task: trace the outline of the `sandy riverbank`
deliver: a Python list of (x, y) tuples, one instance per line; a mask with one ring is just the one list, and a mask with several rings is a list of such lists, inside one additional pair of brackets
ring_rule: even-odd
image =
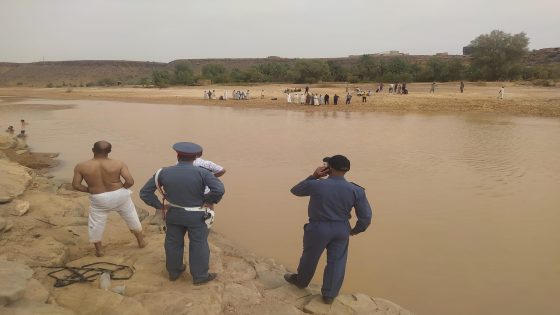
[[(281, 277), (287, 270), (272, 259), (258, 257), (242, 249), (214, 231), (210, 234), (211, 254), (211, 270), (218, 273), (218, 280), (203, 286), (194, 287), (188, 274), (174, 282), (169, 282), (165, 269), (163, 242), (165, 235), (162, 231), (159, 218), (140, 208), (137, 209), (143, 225), (148, 246), (139, 250), (125, 224), (115, 215), (110, 218), (105, 234), (106, 255), (102, 259), (95, 257), (93, 249), (87, 238), (88, 195), (71, 190), (68, 184), (58, 185), (37, 169), (25, 167), (16, 161), (38, 168), (56, 164), (51, 155), (30, 153), (24, 158), (11, 152), (22, 150), (10, 136), (0, 134), (0, 314), (207, 314), (395, 314), (406, 315), (412, 313), (389, 301), (357, 293), (340, 295), (330, 307), (320, 301), (320, 288), (313, 284), (304, 291), (288, 284)], [(47, 267), (67, 265), (77, 267), (101, 261), (130, 266), (135, 270), (131, 280), (114, 280), (111, 287), (124, 286), (120, 293), (99, 289), (98, 281), (74, 284), (61, 288), (53, 288), (54, 280), (47, 275), (52, 269)], [(188, 245), (185, 251), (188, 256)]]
[[(88, 100), (113, 100), (118, 101), (193, 105), (224, 106), (238, 108), (261, 108), (306, 111), (344, 111), (367, 112), (396, 112), (400, 113), (413, 112), (436, 113), (488, 113), (548, 117), (560, 117), (560, 87), (546, 88), (510, 83), (506, 84), (506, 99), (497, 99), (498, 91), (502, 83), (467, 83), (463, 94), (459, 93), (458, 83), (440, 83), (435, 94), (429, 94), (430, 85), (421, 83), (408, 84), (410, 95), (395, 95), (384, 92), (370, 96), (364, 104), (354, 91), (351, 105), (334, 105), (312, 106), (289, 104), (283, 91), (287, 88), (299, 88), (304, 89), (306, 85), (286, 84), (274, 84), (243, 86), (225, 86), (175, 87), (162, 89), (133, 87), (95, 88), (0, 88), (0, 96), (20, 98), (34, 98)], [(338, 104), (343, 104), (347, 86), (351, 92), (358, 87), (366, 91), (375, 89), (374, 84), (310, 84), (310, 92), (321, 94), (328, 93), (332, 97), (335, 93), (342, 97)], [(228, 90), (231, 96), (231, 90), (250, 90), (251, 99), (242, 101), (228, 100), (203, 100), (204, 90), (215, 90), (218, 97)], [(260, 98), (262, 92), (265, 98)], [(386, 83), (385, 90), (389, 89)]]

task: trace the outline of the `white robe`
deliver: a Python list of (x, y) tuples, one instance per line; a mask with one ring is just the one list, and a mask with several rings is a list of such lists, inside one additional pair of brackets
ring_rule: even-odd
[(140, 222), (134, 205), (130, 197), (132, 192), (126, 188), (122, 188), (117, 190), (98, 194), (89, 194), (90, 204), (88, 223), (88, 232), (90, 243), (101, 242), (106, 223), (109, 212), (114, 210), (119, 214), (126, 223), (129, 229), (133, 231), (142, 231), (142, 227)]
[(291, 103), (292, 101), (291, 95), (289, 92), (287, 95), (287, 103)]
[(504, 88), (500, 88), (499, 93), (499, 94), (498, 98), (500, 99), (504, 99), (505, 95), (505, 90)]

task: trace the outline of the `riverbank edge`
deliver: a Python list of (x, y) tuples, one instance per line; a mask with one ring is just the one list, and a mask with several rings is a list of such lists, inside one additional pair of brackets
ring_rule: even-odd
[[(404, 114), (409, 113), (448, 114), (481, 113), (520, 116), (560, 118), (560, 88), (550, 88), (546, 91), (558, 91), (558, 96), (533, 98), (529, 97), (512, 97), (509, 93), (505, 99), (498, 99), (494, 96), (467, 93), (463, 94), (446, 92), (434, 94), (424, 93), (412, 93), (408, 95), (396, 95), (384, 93), (374, 94), (367, 98), (367, 102), (361, 102), (359, 96), (354, 96), (351, 106), (341, 105), (346, 94), (344, 84), (334, 84), (327, 87), (319, 85), (310, 85), (311, 89), (318, 92), (324, 90), (337, 91), (341, 97), (338, 105), (329, 105), (313, 106), (289, 103), (286, 102), (284, 93), (280, 91), (281, 85), (267, 85), (268, 89), (275, 88), (274, 92), (269, 92), (263, 99), (256, 95), (247, 100), (222, 100), (216, 99), (206, 100), (201, 97), (192, 97), (192, 93), (202, 95), (203, 89), (233, 89), (227, 86), (189, 87), (180, 88), (176, 87), (162, 89), (135, 87), (127, 87), (89, 88), (85, 87), (59, 88), (34, 88), (24, 87), (0, 88), (0, 95), (8, 97), (82, 101), (92, 100), (107, 101), (116, 101), (130, 103), (142, 103), (223, 107), (238, 109), (268, 109), (313, 112), (374, 112)], [(262, 86), (250, 86), (258, 92)], [(426, 84), (409, 84), (412, 86), (423, 86)], [(513, 86), (510, 88), (527, 88), (524, 86)], [(488, 89), (492, 87), (483, 87)]]
[[(285, 283), (282, 276), (286, 269), (270, 258), (257, 257), (213, 230), (209, 239), (211, 246), (211, 269), (219, 271), (218, 282), (204, 287), (193, 287), (185, 280), (181, 289), (158, 272), (163, 267), (160, 263), (152, 278), (128, 284), (128, 294), (123, 295), (98, 289), (96, 284), (75, 284), (68, 288), (54, 289), (52, 279), (47, 276), (45, 266), (64, 265), (80, 265), (98, 260), (89, 249), (90, 245), (84, 237), (87, 224), (87, 195), (71, 190), (68, 184), (58, 185), (52, 181), (45, 168), (56, 164), (55, 155), (28, 152), (28, 156), (23, 160), (36, 168), (29, 168), (18, 163), (18, 155), (14, 152), (24, 150), (9, 136), (0, 136), (0, 174), (11, 174), (22, 181), (12, 181), (12, 186), (18, 186), (10, 200), (3, 199), (0, 208), (0, 247), (5, 248), (0, 253), (0, 283), (11, 283), (9, 291), (0, 284), (0, 313), (37, 312), (49, 311), (59, 314), (67, 314), (88, 312), (110, 314), (160, 314), (162, 309), (167, 309), (171, 307), (192, 309), (194, 313), (201, 311), (205, 314), (351, 314), (359, 313), (407, 315), (411, 312), (385, 299), (370, 297), (362, 293), (341, 294), (332, 305), (325, 305), (320, 300), (320, 287), (313, 285), (303, 291)], [(139, 210), (148, 242), (152, 243), (152, 248), (129, 250), (126, 245), (109, 243), (113, 252), (101, 260), (123, 263), (132, 255), (136, 261), (137, 278), (145, 278), (141, 273), (145, 266), (140, 262), (143, 255), (162, 255), (163, 235), (157, 218)], [(49, 215), (53, 210), (48, 205), (36, 204), (38, 194), (61, 207), (71, 204), (74, 209), (63, 212), (65, 220)], [(84, 234), (73, 241), (61, 239), (62, 230), (71, 231), (75, 235)], [(190, 294), (206, 296), (200, 304), (194, 300), (184, 303)], [(154, 301), (161, 298), (161, 290), (174, 295), (174, 300)], [(159, 286), (155, 292), (148, 286), (157, 282)], [(29, 244), (30, 251), (20, 248), (20, 244)], [(6, 183), (0, 180), (0, 189), (6, 190)], [(10, 278), (1, 268), (6, 266), (9, 270)], [(76, 204), (80, 204), (80, 209), (76, 209)], [(108, 229), (106, 236), (112, 232)], [(16, 277), (21, 274), (22, 280)]]

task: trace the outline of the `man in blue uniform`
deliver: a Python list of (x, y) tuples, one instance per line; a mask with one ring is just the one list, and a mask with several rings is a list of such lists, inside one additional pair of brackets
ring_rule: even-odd
[[(172, 147), (177, 153), (178, 163), (173, 166), (162, 168), (153, 177), (149, 179), (140, 192), (140, 198), (147, 204), (157, 209), (161, 209), (167, 226), (165, 242), (166, 266), (171, 281), (176, 281), (187, 267), (183, 264), (184, 242), (185, 233), (188, 233), (189, 241), (189, 266), (194, 285), (198, 285), (214, 280), (217, 274), (208, 272), (210, 251), (207, 239), (209, 230), (205, 221), (208, 217), (208, 209), (213, 210), (214, 205), (220, 201), (225, 191), (222, 182), (209, 171), (199, 167), (193, 166), (193, 162), (202, 152), (202, 147), (196, 144), (188, 142), (179, 142)], [(155, 194), (156, 189), (160, 189), (164, 196), (163, 205)], [(205, 187), (209, 187), (210, 192), (205, 195)], [(164, 204), (166, 199), (169, 204)]]
[[(323, 159), (326, 165), (316, 169), (313, 174), (293, 187), (290, 191), (297, 196), (310, 196), (308, 208), (309, 223), (304, 225), (303, 252), (296, 274), (286, 274), (284, 277), (286, 281), (300, 288), (306, 288), (314, 275), (320, 257), (325, 249), (327, 250), (327, 264), (324, 271), (323, 285), (321, 289), (323, 300), (326, 304), (331, 304), (338, 294), (343, 282), (348, 252), (349, 236), (358, 234), (366, 230), (371, 222), (372, 212), (363, 188), (346, 180), (343, 175), (350, 170), (350, 161), (340, 154)], [(358, 221), (352, 229), (349, 222), (352, 207), (354, 207)], [(328, 175), (326, 179), (321, 178)]]

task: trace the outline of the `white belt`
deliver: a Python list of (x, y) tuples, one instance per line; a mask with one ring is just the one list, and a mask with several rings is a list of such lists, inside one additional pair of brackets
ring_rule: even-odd
[(174, 204), (168, 201), (168, 204), (173, 207), (184, 209), (186, 211), (202, 211), (204, 212), (208, 210), (208, 208), (204, 207), (184, 207), (177, 205)]
[(209, 229), (211, 228), (215, 219), (215, 212), (212, 210), (206, 207), (182, 207), (168, 202), (169, 205), (173, 207), (184, 209), (185, 211), (202, 212), (200, 211), (206, 212), (208, 216), (204, 216), (204, 221), (208, 228)]

